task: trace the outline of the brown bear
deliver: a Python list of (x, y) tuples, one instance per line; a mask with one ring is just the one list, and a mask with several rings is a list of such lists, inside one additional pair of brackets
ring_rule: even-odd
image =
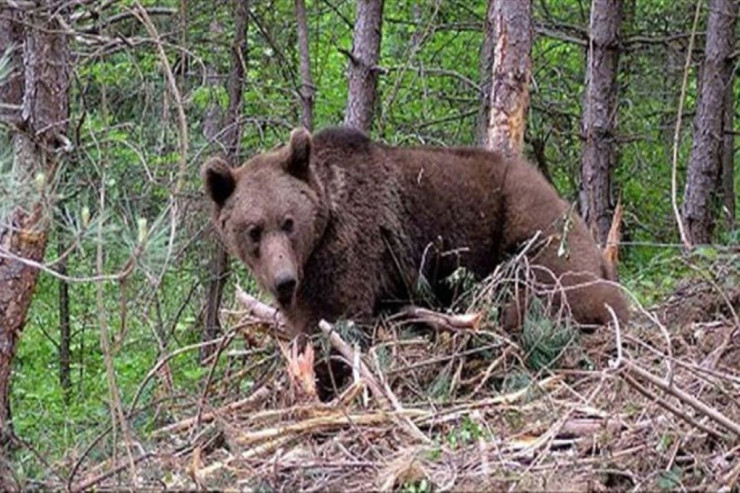
[[(302, 128), (292, 131), (288, 145), (254, 157), (238, 169), (231, 169), (221, 158), (210, 158), (201, 169), (207, 192), (213, 203), (213, 222), (228, 249), (249, 267), (259, 284), (274, 296), (295, 334), (312, 332), (320, 319), (365, 319), (390, 303), (409, 303), (419, 276), (423, 275), (435, 293), (444, 299), (447, 278), (461, 265), (480, 279), (493, 272), (496, 265), (539, 231), (552, 240), (531, 256), (538, 281), (553, 285), (560, 282), (572, 317), (582, 324), (607, 324), (612, 318), (604, 304), (609, 304), (623, 323), (629, 312), (618, 286), (611, 282), (614, 276), (582, 219), (571, 213), (571, 208), (537, 170), (522, 160), (505, 158), (500, 154), (477, 148), (394, 147), (372, 142), (364, 133), (348, 128), (329, 128), (312, 135)], [(517, 326), (519, 315), (507, 318), (504, 325)], [(565, 254), (559, 247), (563, 238), (568, 242)]]

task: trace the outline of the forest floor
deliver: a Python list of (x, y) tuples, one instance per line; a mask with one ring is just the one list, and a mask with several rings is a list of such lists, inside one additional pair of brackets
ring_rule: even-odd
[[(144, 445), (121, 446), (115, 458), (84, 462), (69, 484), (73, 489), (135, 487), (178, 489), (211, 489), (384, 491), (599, 490), (707, 489), (729, 491), (740, 485), (740, 283), (736, 273), (719, 270), (713, 279), (700, 277), (682, 281), (671, 296), (647, 310), (635, 305), (630, 323), (585, 333), (537, 316), (520, 334), (506, 334), (494, 323), (496, 281), (477, 285), (457, 312), (438, 313), (421, 310), (378, 322), (362, 345), (353, 345), (357, 332), (343, 324), (318, 337), (316, 356), (300, 354), (271, 337), (277, 327), (267, 307), (239, 292), (236, 309), (226, 312), (224, 318), (232, 328), (211, 360), (229, 360), (226, 371), (214, 371), (202, 395), (179, 398), (176, 404), (161, 404), (163, 426), (153, 432)], [(311, 385), (311, 360), (324, 358), (330, 344), (338, 352), (350, 353), (357, 376), (329, 402), (319, 402)], [(362, 361), (351, 354), (362, 346)], [(243, 339), (245, 349), (233, 349)]]

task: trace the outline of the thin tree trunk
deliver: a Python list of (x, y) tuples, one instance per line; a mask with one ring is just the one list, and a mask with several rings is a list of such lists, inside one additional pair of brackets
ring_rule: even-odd
[[(187, 17), (186, 0), (180, 0), (178, 12), (180, 32), (180, 46), (184, 47), (187, 46)], [(180, 57), (180, 70), (178, 71), (179, 79), (179, 87), (185, 87), (185, 79), (187, 71), (187, 58), (183, 53)]]
[(21, 122), (21, 114), (20, 107), (23, 96), (23, 44), (23, 31), (19, 11), (8, 7), (0, 7), (0, 55), (5, 54), (10, 47), (14, 47), (10, 54), (10, 72), (0, 85), (0, 102), (17, 106), (17, 110), (4, 106), (0, 106), (0, 120), (8, 124), (17, 124)]
[[(228, 162), (235, 167), (239, 161), (239, 144), (241, 139), (242, 125), (240, 119), (240, 113), (248, 52), (246, 43), (248, 11), (249, 4), (248, 0), (235, 0), (236, 13), (235, 22), (235, 35), (231, 49), (231, 66), (229, 76), (226, 83), (228, 98), (228, 107), (222, 123), (223, 128), (222, 141), (225, 148)], [(209, 341), (219, 336), (221, 329), (219, 315), (223, 294), (224, 287), (229, 271), (229, 257), (222, 244), (218, 242), (210, 262), (209, 271), (208, 295), (205, 313), (204, 330), (202, 336), (202, 341)], [(213, 344), (202, 348), (200, 354), (202, 362), (216, 350)]]
[(593, 0), (591, 8), (589, 39), (581, 133), (584, 144), (581, 161), (580, 212), (600, 245), (604, 246), (610, 229), (613, 206), (611, 190), (611, 174), (616, 165), (617, 155), (615, 136), (617, 113), (617, 83), (619, 52), (619, 32), (622, 19), (622, 0)]
[(499, 151), (507, 155), (520, 155), (523, 148), (526, 117), (529, 106), (529, 86), (531, 78), (531, 52), (533, 35), (530, 0), (491, 0), (493, 5), (489, 10), (495, 43), (491, 75), (490, 114), (488, 120), (486, 147)]
[[(59, 351), (59, 373), (60, 385), (64, 393), (64, 400), (68, 404), (71, 390), (71, 377), (70, 373), (71, 353), (70, 348), (71, 344), (69, 290), (69, 285), (64, 279), (59, 279), (59, 328), (60, 332)], [(61, 228), (57, 228), (57, 253), (60, 258), (64, 255), (66, 248)], [(67, 258), (65, 257), (58, 263), (57, 272), (63, 275), (67, 275)]]
[(733, 51), (738, 4), (738, 0), (710, 0), (707, 29), (705, 55), (701, 77), (701, 84), (694, 123), (693, 143), (684, 197), (683, 218), (689, 241), (693, 244), (710, 243), (716, 215), (717, 209), (714, 203), (717, 197), (721, 165), (724, 136), (724, 99), (731, 77), (732, 63), (731, 56)]
[(228, 98), (228, 105), (225, 119), (223, 123), (224, 129), (223, 139), (227, 152), (227, 158), (232, 165), (239, 165), (239, 145), (241, 138), (243, 125), (240, 120), (240, 116), (248, 55), (247, 42), (247, 32), (248, 26), (247, 21), (249, 14), (249, 0), (234, 0), (236, 8), (235, 29), (235, 36), (231, 48), (231, 65), (226, 87)]
[[(59, 15), (55, 2), (44, 2), (43, 8), (21, 13), (9, 8), (0, 8), (0, 41), (0, 51), (5, 51), (12, 42), (23, 46), (23, 61), (20, 65), (16, 56), (13, 60), (13, 69), (24, 75), (12, 79), (9, 87), (0, 87), (0, 97), (3, 104), (22, 105), (20, 126), (16, 126), (13, 136), (13, 172), (20, 185), (18, 195), (10, 198), (14, 204), (7, 216), (0, 218), (0, 251), (19, 257), (39, 262), (43, 260), (50, 222), (49, 203), (55, 195), (48, 189), (54, 182), (56, 170), (56, 154), (60, 145), (64, 143), (68, 117), (69, 53), (67, 38), (56, 17), (50, 17), (51, 11)], [(0, 258), (0, 431), (3, 444), (12, 433), (12, 425), (9, 403), (9, 391), (13, 360), (36, 282), (38, 270), (3, 254)], [(22, 84), (23, 100), (16, 99), (20, 92), (14, 84)], [(11, 19), (19, 19), (22, 14), (23, 31)], [(7, 121), (17, 121), (17, 115), (8, 115)]]
[(307, 16), (304, 0), (295, 0), (295, 5), (297, 21), (297, 30), (299, 46), (301, 82), (302, 124), (307, 130), (312, 131), (313, 115), (313, 106), (314, 86), (311, 75), (309, 42)]
[[(225, 282), (229, 274), (229, 260), (228, 255), (222, 243), (216, 242), (212, 258), (209, 264), (209, 273), (208, 294), (204, 326), (204, 330), (202, 336), (202, 341), (206, 342), (219, 337), (221, 330), (220, 319), (219, 314), (222, 301)], [(200, 354), (201, 362), (205, 362), (215, 351), (215, 347), (211, 345), (201, 347)]]
[(346, 125), (366, 132), (370, 130), (372, 122), (377, 94), (378, 65), (380, 50), (383, 6), (384, 0), (358, 0), (352, 52), (350, 56), (349, 71), (349, 87), (347, 109), (345, 121)]
[[(211, 253), (211, 259), (208, 264), (207, 296), (203, 316), (203, 326), (201, 334), (202, 343), (217, 338), (221, 331), (219, 313), (222, 295), (224, 279), (226, 272), (224, 259), (225, 253), (222, 244), (214, 236), (211, 242), (213, 249)], [(212, 101), (204, 112), (203, 125), (203, 133), (208, 141), (218, 140), (220, 128), (224, 119), (221, 108), (217, 101)], [(215, 88), (219, 83), (219, 75), (214, 67), (209, 65), (206, 69), (206, 84)], [(200, 347), (199, 356), (202, 363), (215, 351), (210, 345)], [(214, 20), (210, 22), (210, 32), (214, 37), (224, 32), (218, 21)]]
[(480, 146), (486, 146), (488, 137), (488, 127), (490, 111), (491, 97), (492, 74), (493, 66), (495, 41), (494, 22), (494, 0), (489, 0), (484, 27), (484, 38), (479, 57), (479, 67), (481, 83), (479, 97), (479, 106), (476, 131), (477, 135), (477, 141)]
[(735, 206), (734, 171), (734, 155), (735, 151), (734, 118), (735, 105), (734, 86), (734, 75), (731, 70), (729, 81), (726, 88), (724, 102), (724, 132), (722, 150), (722, 160), (721, 187), (723, 198), (724, 212), (729, 230), (733, 230), (735, 226), (735, 219), (736, 215)]

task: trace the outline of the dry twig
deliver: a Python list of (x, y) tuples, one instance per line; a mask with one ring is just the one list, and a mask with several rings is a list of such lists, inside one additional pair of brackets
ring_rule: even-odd
[(686, 249), (691, 249), (692, 245), (686, 234), (681, 214), (678, 207), (677, 198), (677, 169), (678, 153), (683, 113), (683, 109), (686, 97), (689, 70), (691, 65), (691, 61), (701, 6), (703, 2), (701, 0), (697, 0), (691, 33), (689, 41), (683, 75), (674, 135), (673, 144), (672, 163), (671, 186), (671, 193), (672, 205), (680, 236), (682, 243)]
[(679, 400), (687, 404), (722, 426), (736, 435), (740, 438), (740, 425), (736, 423), (720, 412), (702, 401), (694, 397), (677, 387), (676, 383), (668, 383), (642, 368), (633, 362), (627, 361), (627, 370), (632, 373), (648, 381), (665, 392), (675, 397)]
[[(211, 421), (217, 417), (222, 416), (239, 411), (244, 411), (252, 409), (267, 399), (272, 391), (270, 387), (261, 387), (245, 398), (231, 403), (213, 411), (204, 413), (199, 416), (201, 423)], [(159, 429), (153, 432), (153, 436), (166, 436), (189, 428), (198, 422), (198, 416), (194, 416), (169, 425)]]

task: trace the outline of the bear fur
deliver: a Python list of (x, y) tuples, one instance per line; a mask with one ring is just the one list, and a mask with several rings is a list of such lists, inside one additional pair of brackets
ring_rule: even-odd
[[(506, 158), (497, 153), (475, 148), (393, 147), (376, 143), (360, 132), (349, 128), (329, 128), (312, 135), (302, 128), (292, 131), (288, 145), (254, 157), (235, 170), (218, 157), (209, 159), (200, 170), (213, 205), (212, 221), (228, 249), (249, 268), (262, 288), (273, 294), (295, 335), (314, 331), (319, 320), (366, 319), (383, 307), (409, 304), (421, 272), (441, 300), (450, 293), (445, 279), (462, 265), (480, 279), (491, 273), (498, 264), (538, 232), (550, 240), (530, 258), (537, 280), (548, 285), (561, 284), (567, 308), (578, 323), (604, 325), (613, 319), (604, 304), (609, 303), (622, 323), (628, 319), (628, 307), (614, 279), (614, 274), (584, 223), (535, 168), (522, 160)], [(504, 325), (511, 329), (519, 325), (522, 310), (504, 309)], [(566, 255), (558, 252), (563, 237), (568, 245)]]

